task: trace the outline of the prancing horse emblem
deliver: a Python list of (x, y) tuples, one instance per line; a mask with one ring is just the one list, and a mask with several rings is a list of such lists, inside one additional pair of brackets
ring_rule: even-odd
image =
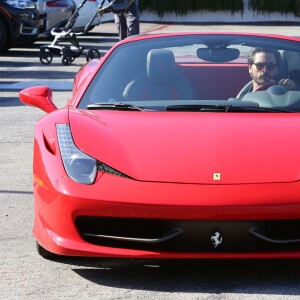
[(221, 244), (222, 242), (222, 238), (219, 232), (215, 232), (211, 237), (211, 239), (213, 242), (213, 244), (215, 248)]
[(213, 180), (216, 181), (220, 181), (221, 179), (221, 173), (213, 173)]

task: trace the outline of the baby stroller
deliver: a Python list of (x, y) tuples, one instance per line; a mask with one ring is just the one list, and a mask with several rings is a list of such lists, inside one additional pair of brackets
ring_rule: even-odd
[[(102, 15), (109, 12), (113, 12), (115, 13), (127, 9), (132, 2), (132, 0), (112, 0), (108, 6), (103, 7), (105, 0), (102, 1), (95, 13), (91, 19), (81, 32), (79, 32), (74, 29), (73, 28), (77, 18), (79, 10), (81, 9), (88, 0), (83, 0), (83, 2), (78, 6), (73, 14), (70, 18), (67, 23), (63, 29), (55, 27), (51, 29), (51, 34), (54, 38), (53, 42), (49, 45), (44, 45), (40, 47), (40, 59), (41, 63), (46, 64), (50, 64), (53, 59), (53, 54), (61, 56), (61, 60), (64, 65), (69, 65), (78, 57), (84, 53), (85, 49), (79, 45), (78, 41), (77, 36), (86, 34), (93, 21), (98, 13)], [(86, 60), (88, 61), (94, 58), (100, 58), (101, 56), (100, 52), (95, 48), (91, 48), (86, 53)]]

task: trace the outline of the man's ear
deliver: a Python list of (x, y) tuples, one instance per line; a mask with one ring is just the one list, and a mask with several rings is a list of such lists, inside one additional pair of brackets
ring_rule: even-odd
[(251, 78), (253, 79), (252, 69), (252, 65), (249, 65), (248, 67), (248, 71)]

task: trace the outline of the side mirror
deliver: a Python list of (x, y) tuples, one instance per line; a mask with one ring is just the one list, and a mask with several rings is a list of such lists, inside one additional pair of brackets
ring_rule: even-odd
[(53, 98), (52, 91), (49, 87), (45, 86), (36, 86), (34, 87), (27, 88), (19, 92), (19, 97), (22, 103), (26, 104), (26, 105), (35, 107), (39, 108), (47, 113), (57, 110), (57, 108), (53, 102)]

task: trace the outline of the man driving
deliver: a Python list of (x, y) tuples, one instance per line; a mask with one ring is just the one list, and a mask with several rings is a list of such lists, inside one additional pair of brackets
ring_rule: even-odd
[[(241, 99), (244, 95), (250, 92), (262, 90), (266, 89), (273, 84), (276, 84), (274, 78), (278, 73), (278, 67), (281, 62), (281, 56), (279, 51), (270, 49), (260, 48), (253, 48), (249, 51), (248, 58), (248, 68), (252, 81), (246, 85), (236, 98)], [(290, 79), (282, 78), (277, 84), (287, 89), (287, 90), (291, 90), (295, 87), (295, 83)]]

